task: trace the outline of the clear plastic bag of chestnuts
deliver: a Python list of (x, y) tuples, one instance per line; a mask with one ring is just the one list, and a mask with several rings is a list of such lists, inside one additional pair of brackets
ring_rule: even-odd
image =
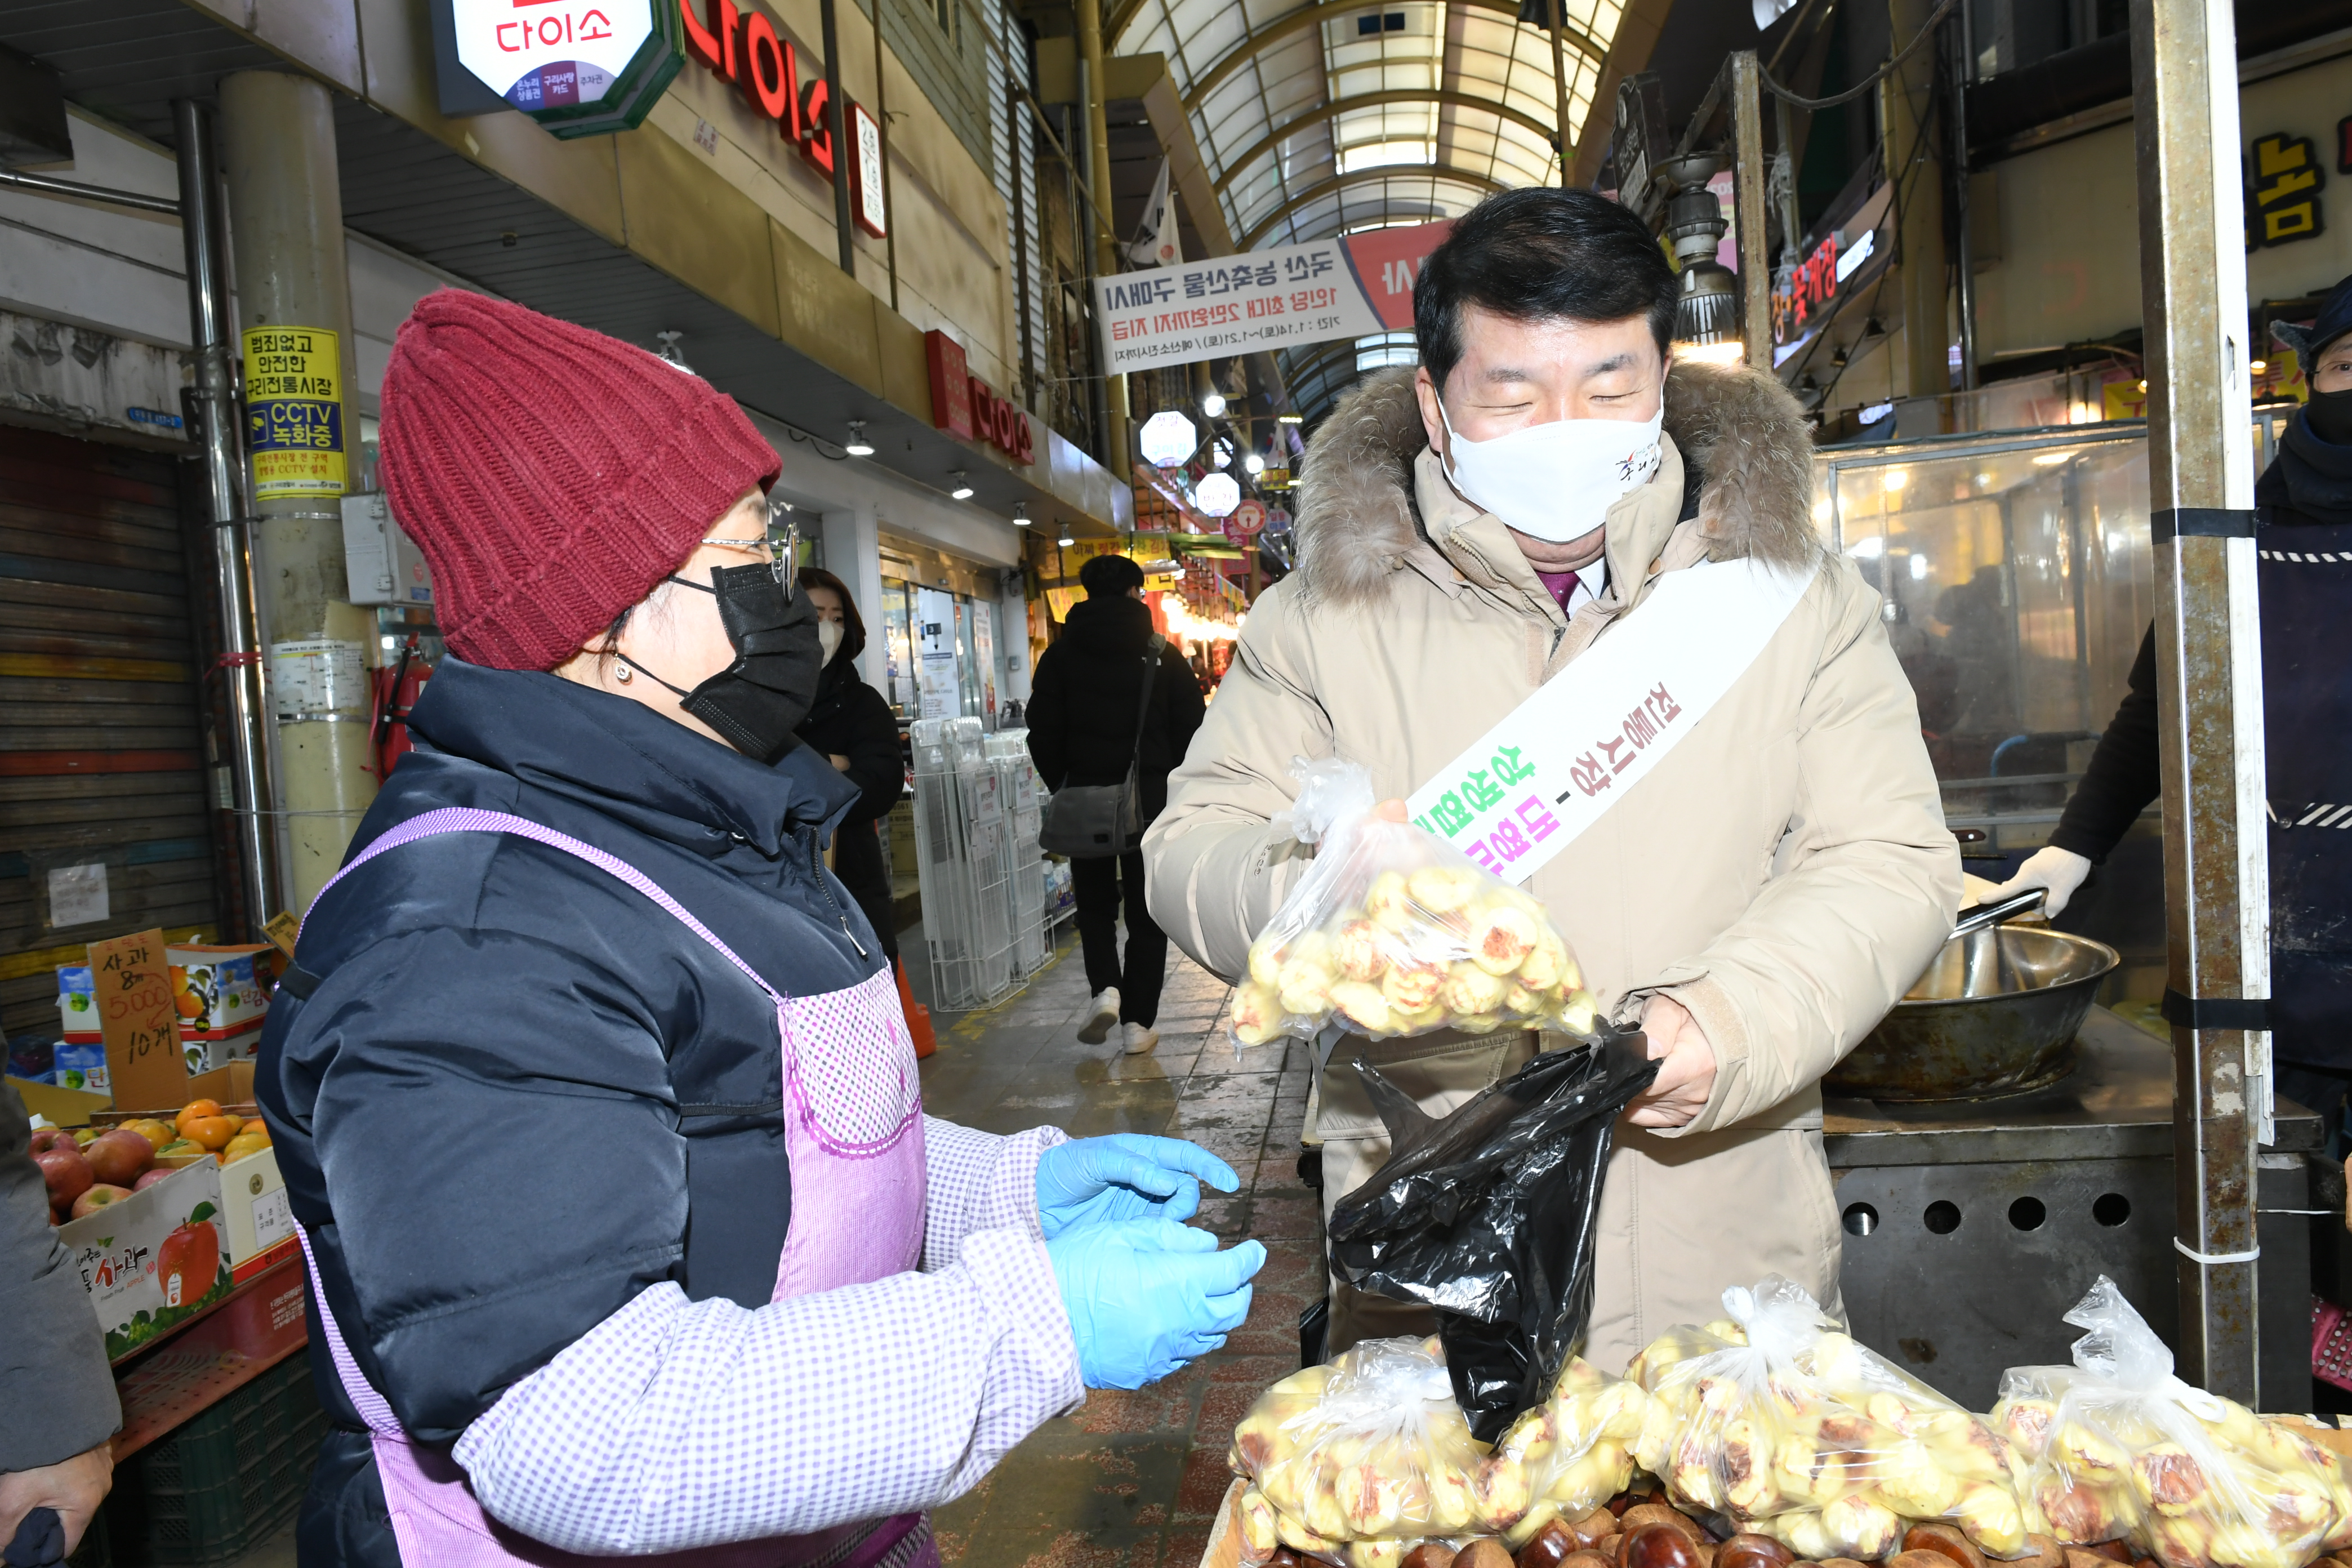
[(1626, 1371), (1651, 1396), (1633, 1453), (1642, 1468), (1662, 1479), (1670, 1500), (1729, 1531), (1748, 1531), (1777, 1539), (1801, 1561), (1881, 1560), (1905, 1547), (1916, 1524), (1939, 1521), (1978, 1559), (2033, 1555), (2012, 1476), (2009, 1444), (1989, 1426), (1845, 1334), (1801, 1287), (1774, 1275), (1752, 1289), (1735, 1288), (1723, 1293), (1728, 1320), (1671, 1330), (1642, 1351)]
[(1302, 786), (1284, 821), (1297, 839), (1318, 847), (1312, 862), (1248, 952), (1249, 975), (1236, 991), (1232, 1017), (1237, 1046), (1261, 1046), (1285, 1035), (1311, 1040), (1328, 1026), (1379, 1040), (1448, 1028), (1475, 1033), (1531, 1028), (1590, 1035), (1598, 1009), (1570, 949), (1537, 900), (1486, 871), (1423, 827), (1377, 817), (1370, 774), (1361, 765), (1336, 759), (1299, 760), (1291, 768)]
[(2064, 1320), (2090, 1331), (2073, 1347), (2074, 1365), (2015, 1367), (2005, 1373), (1991, 1421), (2013, 1447), (2028, 1527), (2070, 1547), (2120, 1541), (2170, 1568), (2295, 1568), (2352, 1544), (2352, 1498), (2339, 1457), (2291, 1427), (2187, 1384), (2174, 1375), (2172, 1355), (2111, 1280), (2103, 1275)]
[(1235, 1505), (1244, 1563), (1266, 1563), (1280, 1554), (1351, 1568), (1398, 1568), (1417, 1555), (1416, 1568), (1486, 1542), (1510, 1568), (1509, 1554), (1527, 1549), (1548, 1524), (1587, 1517), (1624, 1489), (1633, 1475), (1629, 1446), (1640, 1425), (1645, 1398), (1638, 1388), (1573, 1360), (1547, 1401), (1517, 1422), (1501, 1445), (1476, 1441), (1458, 1407), (1439, 1341), (1404, 1338), (1360, 1342), (1330, 1364), (1307, 1368), (1267, 1389), (1236, 1429), (1230, 1463), (1247, 1482)]

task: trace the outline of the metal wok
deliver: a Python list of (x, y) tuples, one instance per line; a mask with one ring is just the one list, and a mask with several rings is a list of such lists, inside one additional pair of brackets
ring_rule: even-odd
[(2071, 1046), (2105, 976), (2121, 962), (2116, 951), (2090, 938), (2045, 929), (1996, 926), (1952, 937), (1906, 995), (1824, 1080), (1824, 1089), (1833, 1093), (1887, 1101), (1937, 1100), (1996, 1096), (2038, 1088), (2064, 1077), (2074, 1068)]

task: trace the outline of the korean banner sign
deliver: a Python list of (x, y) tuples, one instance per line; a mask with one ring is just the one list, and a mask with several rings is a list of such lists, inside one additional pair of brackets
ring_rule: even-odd
[(1412, 326), (1412, 290), (1422, 262), (1451, 229), (1442, 223), (1378, 230), (1295, 246), (1101, 277), (1094, 281), (1096, 313), (1108, 372), (1117, 374), (1409, 329)]

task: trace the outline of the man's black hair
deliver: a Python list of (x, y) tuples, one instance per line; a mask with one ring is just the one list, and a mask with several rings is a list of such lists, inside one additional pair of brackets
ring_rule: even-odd
[(1123, 555), (1103, 554), (1089, 558), (1080, 568), (1079, 582), (1089, 598), (1115, 598), (1145, 585), (1145, 574), (1132, 559)]
[(1680, 284), (1655, 238), (1634, 214), (1614, 201), (1581, 188), (1527, 187), (1490, 195), (1455, 222), (1446, 239), (1428, 257), (1413, 289), (1415, 331), (1422, 363), (1441, 391), (1462, 355), (1460, 311), (1468, 303), (1522, 322), (1559, 319), (1598, 323), (1646, 315), (1663, 353), (1670, 344)]

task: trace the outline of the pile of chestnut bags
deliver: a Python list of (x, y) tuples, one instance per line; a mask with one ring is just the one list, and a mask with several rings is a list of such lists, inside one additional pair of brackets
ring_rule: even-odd
[[(1245, 1482), (1235, 1505), (1245, 1564), (1326, 1562), (1345, 1568), (1780, 1568), (1790, 1563), (1895, 1563), (1898, 1568), (2094, 1568), (2065, 1552), (2175, 1568), (2299, 1568), (2352, 1542), (2352, 1491), (2337, 1457), (2293, 1430), (2172, 1378), (2170, 1354), (2105, 1278), (2066, 1320), (2093, 1331), (2074, 1347), (2075, 1366), (2014, 1368), (1990, 1418), (1971, 1415), (1844, 1334), (1801, 1289), (1780, 1278), (1725, 1292), (1727, 1320), (1662, 1334), (1616, 1379), (1574, 1359), (1545, 1403), (1522, 1414), (1492, 1448), (1475, 1440), (1456, 1406), (1438, 1341), (1375, 1340), (1274, 1385), (1236, 1428), (1231, 1463)], [(1629, 1499), (1628, 1488), (1656, 1487), (1646, 1502)]]

